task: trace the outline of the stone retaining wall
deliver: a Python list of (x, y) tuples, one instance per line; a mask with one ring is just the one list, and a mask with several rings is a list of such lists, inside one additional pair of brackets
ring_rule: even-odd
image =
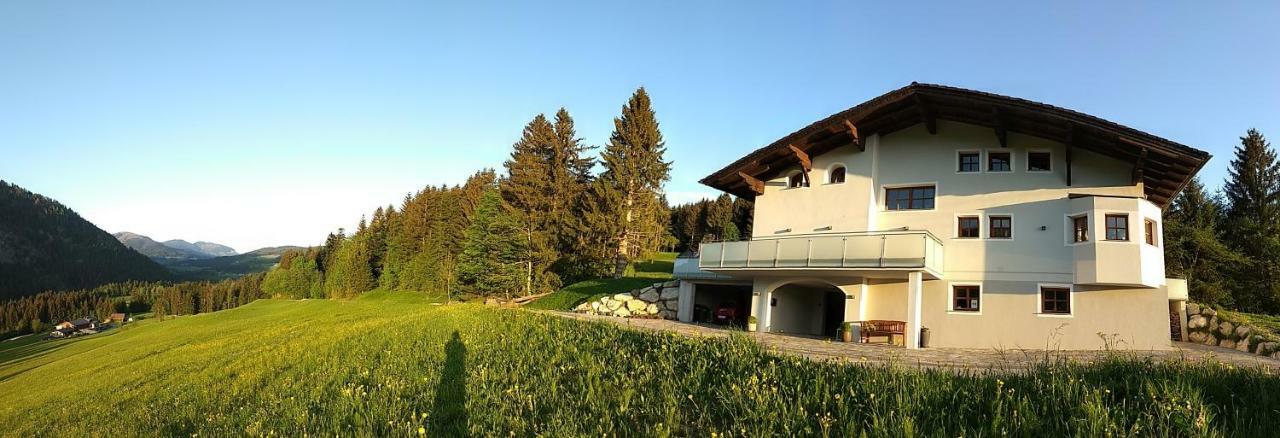
[(651, 286), (600, 298), (596, 300), (585, 302), (574, 308), (574, 312), (596, 315), (605, 315), (622, 317), (676, 319), (679, 293), (679, 281), (670, 281), (661, 283), (656, 283)]
[(1220, 318), (1215, 309), (1195, 303), (1188, 303), (1186, 308), (1187, 318), (1186, 324), (1189, 342), (1235, 349), (1244, 352), (1280, 359), (1280, 344), (1259, 334), (1254, 328), (1246, 324), (1240, 324)]

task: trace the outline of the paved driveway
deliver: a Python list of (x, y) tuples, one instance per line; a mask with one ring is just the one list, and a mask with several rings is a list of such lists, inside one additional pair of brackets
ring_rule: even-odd
[[(1175, 349), (1162, 351), (1135, 351), (1109, 352), (1101, 350), (1058, 350), (930, 348), (914, 350), (883, 344), (869, 344), (834, 342), (827, 339), (765, 333), (746, 333), (767, 348), (777, 352), (801, 355), (812, 359), (898, 365), (911, 367), (955, 369), (1013, 371), (1025, 369), (1029, 364), (1048, 358), (1065, 358), (1080, 361), (1093, 361), (1107, 354), (1130, 355), (1157, 360), (1219, 361), (1239, 366), (1261, 366), (1280, 372), (1280, 360), (1265, 358), (1229, 349), (1175, 341)], [(655, 319), (635, 319), (561, 312), (550, 312), (557, 315), (573, 319), (607, 321), (632, 329), (672, 332), (684, 335), (718, 337), (728, 336), (730, 330), (716, 326)]]

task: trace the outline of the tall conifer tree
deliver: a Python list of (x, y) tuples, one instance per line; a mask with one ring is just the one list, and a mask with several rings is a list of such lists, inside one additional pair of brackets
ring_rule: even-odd
[(1276, 236), (1280, 228), (1280, 163), (1275, 152), (1260, 132), (1250, 128), (1235, 150), (1235, 156), (1230, 164), (1228, 179), (1223, 188), (1227, 203), (1227, 224), (1225, 236), (1228, 243), (1250, 261), (1236, 265), (1240, 270), (1237, 276), (1237, 304), (1243, 310), (1275, 310), (1280, 289), (1280, 266), (1272, 262), (1280, 257), (1280, 237)]
[(619, 117), (614, 120), (615, 128), (601, 156), (604, 171), (593, 185), (594, 202), (588, 216), (592, 221), (592, 228), (604, 234), (604, 248), (612, 253), (614, 278), (622, 277), (630, 261), (645, 250), (641, 245), (661, 241), (656, 234), (665, 232), (665, 207), (658, 197), (663, 185), (669, 178), (670, 163), (664, 160), (665, 144), (647, 92), (642, 86), (631, 97)]

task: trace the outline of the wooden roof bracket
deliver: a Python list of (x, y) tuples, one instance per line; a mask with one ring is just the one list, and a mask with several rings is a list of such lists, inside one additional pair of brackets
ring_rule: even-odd
[(999, 107), (992, 105), (992, 116), (994, 120), (994, 128), (997, 139), (1002, 148), (1008, 148), (1008, 141), (1007, 128), (1003, 117)]
[(863, 140), (860, 136), (857, 127), (851, 122), (846, 118), (843, 122), (849, 133), (852, 139), (852, 144), (861, 152), (865, 152), (865, 144)]
[(812, 163), (808, 154), (799, 148), (792, 144), (788, 144), (788, 148), (790, 149), (801, 165), (803, 172), (802, 171), (803, 176), (804, 186), (810, 186), (809, 173), (812, 168)]
[(744, 172), (739, 171), (738, 174), (751, 190), (757, 195), (763, 195), (764, 193), (765, 186), (764, 182)]
[(1143, 175), (1145, 163), (1148, 152), (1147, 148), (1143, 147), (1134, 165), (1132, 176), (1131, 184), (1138, 185), (1140, 189), (1145, 189)]
[(1075, 124), (1068, 122), (1066, 129), (1066, 133), (1064, 142), (1065, 146), (1066, 174), (1066, 184), (1069, 188), (1072, 184), (1072, 155), (1074, 143), (1074, 138)]
[(931, 135), (935, 135), (937, 132), (936, 116), (931, 108), (919, 94), (913, 94), (912, 97), (914, 103), (915, 103), (920, 114), (923, 122)]

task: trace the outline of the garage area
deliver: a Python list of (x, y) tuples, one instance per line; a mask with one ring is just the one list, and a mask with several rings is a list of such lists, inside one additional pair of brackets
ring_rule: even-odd
[(780, 287), (772, 292), (769, 332), (817, 336), (834, 337), (845, 313), (846, 296), (836, 288), (828, 285), (815, 283), (795, 283)]
[(716, 324), (739, 327), (745, 327), (751, 309), (752, 287), (747, 285), (711, 284), (695, 283), (693, 293), (694, 300), (693, 315), (693, 322)]

